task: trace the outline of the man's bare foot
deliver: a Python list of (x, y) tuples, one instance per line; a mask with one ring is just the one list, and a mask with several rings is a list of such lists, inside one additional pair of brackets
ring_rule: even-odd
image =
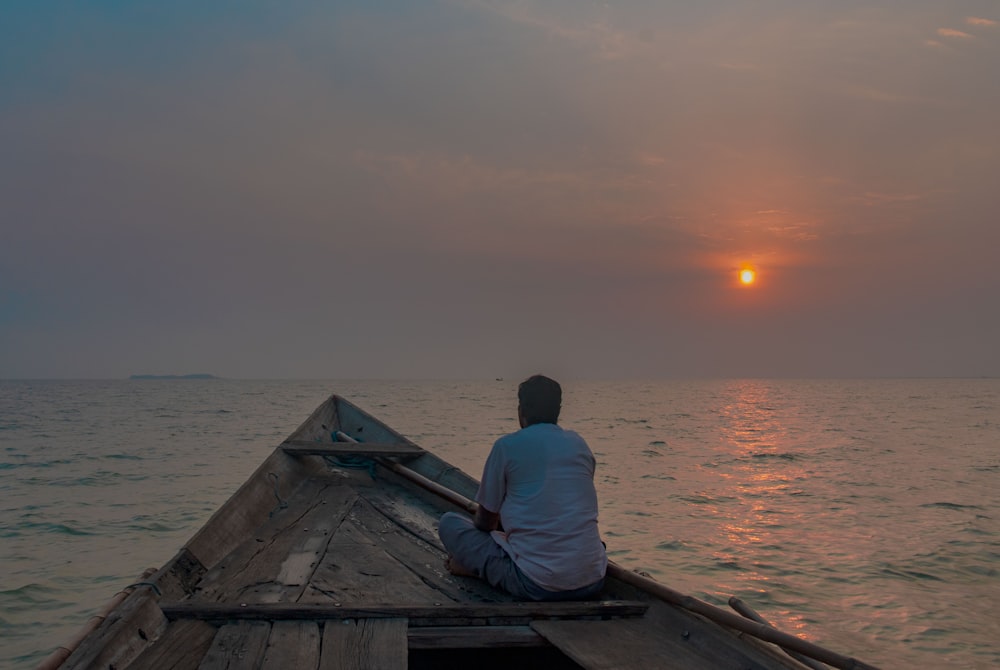
[(458, 576), (462, 576), (478, 578), (478, 575), (458, 562), (453, 556), (449, 556), (445, 562), (446, 569), (452, 574)]

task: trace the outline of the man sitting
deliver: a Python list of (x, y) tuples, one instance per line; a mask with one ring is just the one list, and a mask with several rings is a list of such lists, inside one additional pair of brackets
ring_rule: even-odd
[(488, 456), (476, 500), (479, 506), (474, 519), (452, 512), (442, 515), (438, 533), (449, 554), (446, 565), (453, 574), (481, 578), (521, 599), (538, 601), (590, 599), (602, 589), (608, 559), (598, 531), (598, 503), (594, 485), (595, 459), (586, 442), (577, 434), (556, 425), (561, 407), (561, 387), (556, 381), (537, 374), (520, 384), (518, 391), (518, 416), (521, 430), (498, 438)]

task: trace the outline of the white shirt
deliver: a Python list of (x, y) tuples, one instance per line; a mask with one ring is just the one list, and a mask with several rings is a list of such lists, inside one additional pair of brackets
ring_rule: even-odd
[(523, 573), (541, 587), (553, 591), (567, 591), (590, 585), (604, 576), (608, 561), (598, 528), (598, 504), (594, 483), (595, 459), (586, 442), (576, 433), (549, 423), (535, 424), (497, 440), (485, 464), (482, 480), (476, 499), (485, 509), (499, 514), (503, 531), (496, 531), (493, 535)]

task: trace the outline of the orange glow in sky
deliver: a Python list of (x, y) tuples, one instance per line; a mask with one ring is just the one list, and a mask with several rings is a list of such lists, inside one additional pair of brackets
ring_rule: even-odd
[[(0, 223), (0, 388), (7, 379), (122, 379), (139, 372), (207, 372), (233, 379), (520, 379), (536, 372), (590, 379), (1000, 377), (1000, 310), (986, 308), (1000, 291), (998, 272), (1000, 139), (995, 118), (1000, 78), (1000, 3), (975, 0), (864, 3), (740, 2), (424, 2), (390, 13), (378, 2), (285, 3), (276, 22), (272, 3), (251, 0), (235, 25), (225, 12), (202, 11), (193, 23), (183, 3), (158, 3), (156, 13), (136, 10), (132, 3), (74, 4), (69, 20), (52, 22), (40, 3), (0, 3)], [(337, 250), (337, 275), (357, 276), (338, 311), (315, 309), (329, 302), (330, 250)], [(134, 57), (138, 33), (149, 46)], [(309, 323), (292, 334), (285, 323)]]

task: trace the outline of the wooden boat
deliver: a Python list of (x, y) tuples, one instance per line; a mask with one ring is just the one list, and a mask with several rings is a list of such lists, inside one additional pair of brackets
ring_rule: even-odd
[(778, 631), (763, 623), (684, 595), (612, 563), (601, 599), (590, 602), (521, 603), (477, 580), (448, 574), (435, 527), (444, 510), (471, 510), (477, 482), (340, 397), (331, 396), (265, 462), (166, 565), (127, 588), (68, 645), (55, 651), (40, 667), (123, 669), (244, 668), (590, 668), (797, 669), (814, 667), (862, 668), (873, 667)]

